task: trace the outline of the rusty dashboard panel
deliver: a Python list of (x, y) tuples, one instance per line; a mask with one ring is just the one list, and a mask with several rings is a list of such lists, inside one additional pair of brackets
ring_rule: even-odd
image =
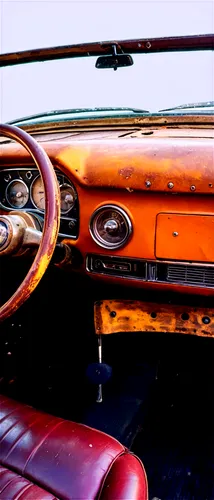
[[(73, 239), (70, 230), (59, 231), (62, 242), (72, 247), (81, 255), (81, 265), (78, 272), (86, 274), (92, 279), (130, 287), (210, 296), (214, 296), (214, 231), (212, 230), (214, 217), (214, 133), (211, 124), (209, 129), (164, 128), (152, 130), (135, 131), (125, 130), (124, 135), (118, 132), (113, 136), (103, 137), (103, 131), (81, 132), (61, 138), (57, 135), (56, 139), (43, 134), (38, 138), (60, 176), (67, 178), (74, 188), (77, 196), (78, 204), (77, 224), (78, 232)], [(7, 174), (12, 175), (10, 169), (28, 171), (34, 167), (27, 152), (19, 144), (7, 143), (0, 148), (0, 170), (3, 177), (7, 194)], [(123, 214), (129, 227), (129, 235), (120, 246), (109, 246), (98, 240), (97, 234), (105, 230), (105, 224), (121, 227), (118, 213)], [(6, 205), (2, 200), (0, 211), (6, 210)], [(27, 204), (22, 209), (33, 209)], [(103, 217), (104, 211), (108, 215), (107, 220)], [(69, 214), (63, 214), (63, 220), (67, 218)], [(27, 184), (30, 191), (30, 180)], [(65, 222), (73, 224), (73, 220)], [(110, 208), (111, 213), (105, 211)], [(63, 205), (63, 192), (61, 201)]]
[(214, 215), (176, 214), (169, 214), (158, 214), (157, 218), (156, 233), (156, 257), (160, 259), (173, 260), (207, 262), (213, 262), (214, 258)]
[[(42, 145), (52, 162), (56, 162), (80, 185), (87, 188), (112, 189), (126, 190), (129, 192), (138, 191), (176, 193), (190, 194), (192, 198), (199, 194), (214, 194), (213, 172), (214, 164), (214, 158), (213, 154), (214, 148), (212, 135), (213, 131), (211, 129), (211, 138), (201, 137), (197, 138), (186, 135), (186, 137), (161, 137), (145, 136), (138, 138), (133, 137), (114, 139), (75, 140), (47, 142), (43, 142)], [(3, 147), (0, 152), (1, 165), (18, 162), (29, 162), (29, 155), (18, 145), (10, 144)]]
[(95, 331), (97, 335), (101, 335), (112, 334), (122, 332), (146, 332), (171, 333), (195, 335), (205, 337), (214, 337), (214, 309), (192, 307), (167, 304), (163, 305), (143, 302), (132, 300), (104, 300), (95, 303), (94, 308), (94, 315)]

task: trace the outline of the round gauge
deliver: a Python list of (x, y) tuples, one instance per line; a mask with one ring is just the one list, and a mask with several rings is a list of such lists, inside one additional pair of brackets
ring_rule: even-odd
[(93, 214), (91, 218), (90, 225), (90, 232), (92, 237), (97, 244), (104, 248), (113, 249), (119, 248), (125, 244), (128, 240), (132, 232), (132, 225), (131, 221), (129, 217), (124, 210), (117, 206), (111, 205), (105, 205), (97, 209)]
[(6, 195), (7, 202), (14, 208), (23, 208), (26, 204), (28, 202), (29, 196), (29, 191), (27, 185), (21, 180), (17, 179), (10, 182), (7, 187), (5, 195)]
[(68, 184), (64, 184), (60, 186), (61, 204), (61, 213), (68, 213), (73, 207), (75, 202), (76, 196), (76, 194), (74, 188)]
[(45, 196), (44, 185), (41, 176), (37, 176), (34, 180), (31, 187), (31, 199), (34, 206), (40, 210), (44, 211), (45, 209)]

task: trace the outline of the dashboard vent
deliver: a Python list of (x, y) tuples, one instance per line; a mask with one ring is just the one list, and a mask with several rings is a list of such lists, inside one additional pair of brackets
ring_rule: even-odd
[(87, 271), (95, 273), (144, 281), (145, 282), (168, 283), (192, 286), (197, 286), (203, 288), (214, 288), (214, 267), (208, 266), (201, 266), (172, 263), (169, 264), (138, 259), (132, 259), (115, 256), (103, 255), (99, 255), (87, 255), (86, 263)]
[(214, 268), (208, 267), (187, 266), (183, 265), (176, 265), (172, 264), (167, 266), (167, 270), (166, 281), (174, 283), (197, 285), (207, 287), (214, 287)]

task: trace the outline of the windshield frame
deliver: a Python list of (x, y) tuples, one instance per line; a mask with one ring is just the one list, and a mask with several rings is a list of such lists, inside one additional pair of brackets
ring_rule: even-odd
[[(37, 49), (3, 54), (0, 54), (0, 68), (21, 65), (28, 65), (28, 63), (37, 63), (64, 59), (83, 58), (92, 58), (103, 54), (110, 55), (115, 54), (115, 46), (118, 54), (121, 53), (143, 55), (158, 53), (192, 53), (195, 51), (214, 51), (214, 34), (196, 34), (198, 35), (155, 38), (115, 41), (86, 43), (77, 45), (71, 45)], [(18, 118), (7, 120), (7, 123), (12, 123), (25, 128), (37, 126), (44, 127), (48, 127), (55, 122), (59, 127), (63, 127), (69, 123), (76, 124), (83, 123), (88, 126), (91, 123), (103, 124), (104, 121), (116, 125), (120, 122), (129, 122), (136, 125), (151, 122), (161, 123), (167, 125), (174, 120), (175, 115), (177, 121), (183, 120), (187, 123), (196, 123), (200, 114), (199, 123), (208, 121), (213, 124), (213, 108), (206, 107), (199, 109), (191, 103), (188, 105), (179, 105), (175, 107), (164, 108), (154, 111), (150, 111), (132, 108), (131, 106), (106, 108), (102, 107), (88, 108), (84, 106), (80, 109), (76, 108), (70, 109), (62, 108), (36, 113), (30, 113)]]
[(214, 50), (214, 34), (197, 34), (199, 35), (154, 38), (138, 39), (132, 40), (110, 41), (95, 42), (62, 46), (36, 49), (10, 53), (0, 54), (0, 67), (12, 66), (22, 64), (60, 59), (106, 55), (113, 55), (116, 45), (118, 53), (129, 54), (142, 54), (166, 52), (206, 50)]

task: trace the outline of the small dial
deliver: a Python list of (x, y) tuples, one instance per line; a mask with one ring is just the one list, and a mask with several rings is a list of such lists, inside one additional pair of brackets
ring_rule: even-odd
[(132, 232), (132, 224), (130, 218), (122, 208), (112, 205), (104, 205), (97, 209), (93, 214), (91, 218), (90, 225), (90, 232), (92, 237), (96, 243), (104, 248), (109, 248), (114, 249), (119, 248), (125, 244), (128, 240)]
[(29, 191), (27, 185), (21, 180), (17, 179), (10, 182), (7, 187), (5, 195), (6, 195), (7, 202), (14, 208), (23, 208), (26, 204), (28, 202), (29, 196)]
[(64, 184), (60, 186), (61, 206), (61, 213), (68, 213), (73, 207), (75, 203), (76, 198), (76, 194), (73, 187), (67, 184)]
[(31, 199), (35, 207), (43, 211), (45, 210), (45, 196), (44, 185), (41, 176), (37, 176), (39, 177), (36, 177), (32, 184), (31, 189)]

